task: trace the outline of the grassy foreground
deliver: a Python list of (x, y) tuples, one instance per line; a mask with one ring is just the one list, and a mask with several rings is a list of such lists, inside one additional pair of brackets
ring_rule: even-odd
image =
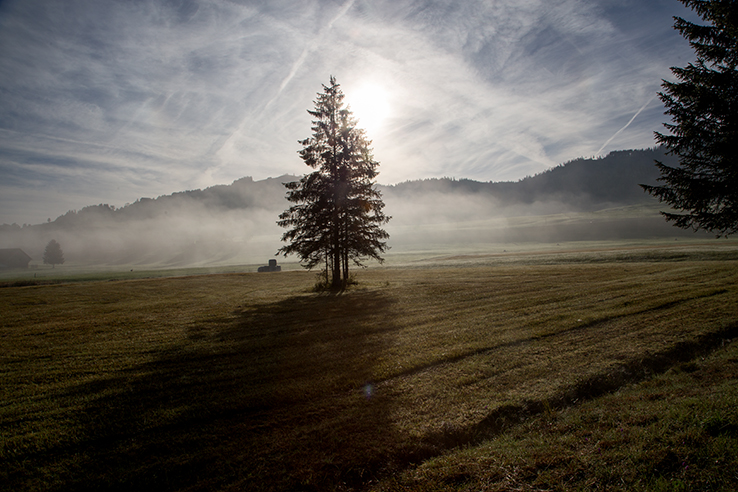
[(738, 334), (738, 260), (602, 261), (595, 263), (485, 265), (466, 260), (457, 267), (375, 269), (360, 273), (360, 286), (339, 296), (312, 294), (313, 273), (237, 274), (0, 288), (0, 461), (0, 481), (11, 490), (535, 490), (559, 489), (732, 490), (738, 485), (738, 384), (738, 348), (729, 341)]

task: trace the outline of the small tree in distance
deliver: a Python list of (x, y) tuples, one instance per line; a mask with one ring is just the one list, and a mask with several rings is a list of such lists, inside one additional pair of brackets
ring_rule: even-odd
[(358, 128), (350, 110), (343, 105), (344, 96), (335, 78), (331, 76), (329, 86), (324, 86), (315, 103), (315, 110), (307, 112), (314, 117), (311, 137), (300, 142), (303, 146), (300, 155), (304, 162), (315, 171), (294, 182), (286, 183), (288, 201), (295, 204), (280, 215), (278, 225), (291, 229), (284, 233), (282, 240), (290, 243), (279, 249), (278, 254), (297, 254), (305, 267), (309, 269), (321, 264), (325, 265), (326, 283), (332, 290), (341, 290), (349, 284), (349, 263), (361, 266), (363, 258), (374, 258), (381, 263), (384, 259), (380, 256), (387, 248), (385, 240), (390, 236), (380, 227), (391, 219), (384, 214), (381, 193), (374, 188), (377, 166), (364, 131)]
[(60, 245), (56, 240), (52, 239), (47, 245), (44, 252), (43, 259), (43, 264), (51, 264), (53, 269), (56, 264), (63, 264), (65, 260), (64, 259), (63, 252)]
[(738, 69), (738, 0), (679, 0), (711, 25), (698, 25), (676, 17), (674, 27), (689, 41), (697, 56), (697, 61), (684, 68), (675, 67), (671, 69), (679, 82), (662, 81), (663, 92), (658, 94), (666, 107), (666, 113), (673, 118), (673, 124), (664, 124), (670, 135), (656, 133), (656, 142), (665, 145), (667, 152), (679, 157), (680, 167), (669, 167), (658, 161), (663, 186), (640, 185), (649, 193), (683, 213), (661, 213), (680, 228), (702, 229), (726, 236), (738, 232)]

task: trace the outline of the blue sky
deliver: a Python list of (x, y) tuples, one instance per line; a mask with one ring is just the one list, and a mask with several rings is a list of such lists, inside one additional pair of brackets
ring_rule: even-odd
[(380, 168), (379, 183), (445, 176), (491, 181), (516, 180), (575, 158), (603, 155), (612, 150), (653, 147), (653, 131), (662, 131), (663, 107), (656, 95), (663, 78), (671, 79), (670, 66), (683, 66), (694, 58), (688, 44), (672, 27), (674, 15), (694, 18), (677, 0), (243, 0), (5, 0), (0, 3), (0, 223), (38, 223), (86, 205), (104, 203), (121, 206), (136, 199), (231, 182), (245, 175), (260, 179), (310, 171), (298, 157), (299, 140), (310, 136), (310, 117), (306, 112), (331, 75), (336, 76), (361, 123), (366, 124)]

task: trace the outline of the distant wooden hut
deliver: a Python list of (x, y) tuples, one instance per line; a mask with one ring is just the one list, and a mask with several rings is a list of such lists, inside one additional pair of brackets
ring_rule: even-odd
[(28, 265), (32, 258), (19, 248), (10, 248), (8, 249), (0, 249), (0, 270), (19, 269), (24, 269), (28, 268)]

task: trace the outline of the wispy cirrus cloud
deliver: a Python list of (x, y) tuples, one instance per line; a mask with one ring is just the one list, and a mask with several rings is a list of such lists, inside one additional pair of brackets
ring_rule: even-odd
[(1, 222), (31, 222), (102, 200), (122, 204), (137, 198), (229, 182), (248, 174), (258, 178), (306, 171), (296, 154), (299, 140), (310, 134), (308, 109), (330, 75), (335, 75), (348, 95), (367, 81), (384, 87), (392, 109), (386, 123), (371, 134), (384, 183), (442, 175), (487, 180), (514, 180), (576, 157), (653, 145), (652, 132), (661, 128), (663, 108), (653, 96), (671, 67), (691, 60), (690, 48), (671, 28), (672, 16), (688, 13), (674, 1), (499, 0), (495, 1), (408, 0), (404, 1), (333, 0), (283, 1), (177, 0), (45, 2), (41, 0), (8, 0), (0, 5), (0, 164), (2, 197)]

